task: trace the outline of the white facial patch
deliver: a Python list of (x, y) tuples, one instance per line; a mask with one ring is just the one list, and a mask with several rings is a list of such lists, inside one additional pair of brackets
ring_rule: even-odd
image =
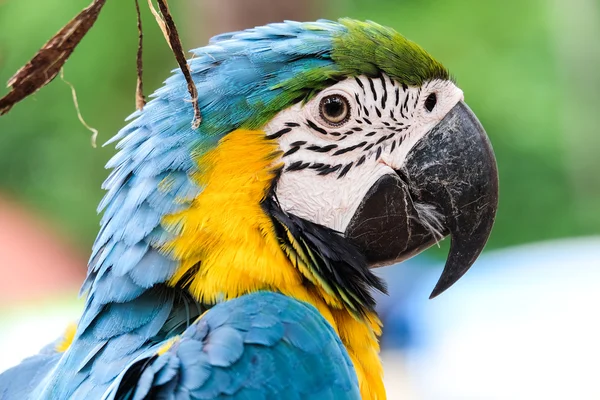
[[(367, 192), (382, 177), (402, 168), (409, 152), (425, 134), (442, 120), (445, 116), (463, 97), (463, 92), (448, 80), (435, 80), (426, 82), (420, 87), (409, 87), (395, 82), (385, 75), (378, 78), (359, 77), (346, 79), (324, 90), (304, 105), (299, 103), (278, 113), (265, 128), (267, 136), (278, 140), (281, 149), (284, 153), (282, 159), (285, 165), (276, 186), (275, 194), (283, 210), (297, 216), (340, 232), (344, 232)], [(349, 107), (347, 119), (340, 123), (333, 123), (323, 113), (323, 104), (330, 98), (343, 99)]]

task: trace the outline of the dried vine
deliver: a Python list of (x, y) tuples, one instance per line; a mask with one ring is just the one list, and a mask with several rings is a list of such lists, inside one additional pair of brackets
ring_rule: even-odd
[[(6, 114), (16, 104), (34, 93), (52, 81), (60, 72), (63, 66), (83, 38), (89, 31), (96, 21), (107, 0), (94, 0), (88, 7), (83, 10), (54, 35), (34, 56), (30, 61), (26, 64), (8, 81), (9, 93), (0, 99), (0, 115)], [(157, 20), (188, 84), (188, 90), (191, 96), (194, 113), (192, 126), (195, 130), (201, 124), (201, 118), (196, 87), (191, 77), (191, 73), (185, 57), (178, 31), (169, 9), (167, 0), (157, 0), (162, 19), (154, 9), (151, 0), (147, 0), (151, 9)], [(137, 76), (136, 95), (136, 108), (141, 109), (145, 104), (145, 98), (143, 94), (143, 85), (142, 74), (143, 68), (142, 59), (143, 37), (141, 17), (138, 0), (135, 0), (138, 22)]]

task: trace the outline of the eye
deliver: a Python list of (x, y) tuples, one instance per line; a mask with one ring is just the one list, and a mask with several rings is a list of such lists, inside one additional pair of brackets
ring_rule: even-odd
[(334, 94), (322, 98), (319, 105), (319, 112), (322, 119), (327, 123), (333, 126), (340, 126), (348, 120), (350, 116), (350, 105), (347, 99), (343, 96), (339, 94)]
[(433, 110), (436, 105), (437, 101), (437, 97), (435, 93), (431, 93), (426, 99), (424, 104), (427, 111), (430, 112)]

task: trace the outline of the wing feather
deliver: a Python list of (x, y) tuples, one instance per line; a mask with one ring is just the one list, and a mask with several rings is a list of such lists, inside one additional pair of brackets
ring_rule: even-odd
[[(165, 351), (152, 350), (131, 364), (131, 374), (114, 386), (107, 399), (124, 400), (149, 398), (202, 399), (208, 400), (221, 399), (239, 400), (246, 399), (360, 399), (357, 379), (352, 365), (344, 347), (333, 329), (314, 307), (279, 294), (267, 292), (258, 292), (219, 304), (211, 309), (192, 325)], [(278, 334), (262, 336), (260, 343), (256, 343), (256, 328), (262, 333), (271, 330)]]

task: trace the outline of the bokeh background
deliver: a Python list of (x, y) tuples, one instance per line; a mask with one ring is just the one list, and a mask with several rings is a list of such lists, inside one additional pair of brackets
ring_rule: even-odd
[[(382, 270), (390, 283), (390, 297), (381, 297), (381, 313), (387, 326), (382, 340), (390, 398), (599, 398), (597, 359), (600, 355), (598, 311), (600, 305), (600, 107), (600, 3), (596, 0), (351, 0), (320, 1), (234, 0), (185, 0), (170, 4), (186, 48), (201, 47), (212, 34), (287, 19), (305, 20), (346, 17), (373, 20), (392, 27), (424, 47), (449, 68), (492, 140), (499, 166), (501, 195), (497, 221), (485, 254), (461, 283), (435, 301), (425, 301), (440, 270), (447, 245), (420, 256), (402, 266)], [(115, 150), (111, 147), (91, 148), (89, 132), (79, 123), (68, 85), (58, 79), (0, 119), (0, 363), (0, 371), (32, 353), (61, 331), (68, 320), (76, 318), (82, 303), (75, 300), (99, 221), (95, 209), (103, 193), (99, 187), (107, 173), (102, 167)], [(76, 89), (82, 113), (87, 122), (98, 130), (100, 145), (118, 131), (134, 108), (135, 66), (137, 35), (134, 1), (108, 1), (96, 24), (64, 67), (65, 77)], [(5, 82), (62, 26), (88, 4), (90, 0), (0, 0), (0, 82)], [(147, 95), (159, 86), (176, 64), (156, 24), (142, 1), (145, 40), (144, 75)]]

